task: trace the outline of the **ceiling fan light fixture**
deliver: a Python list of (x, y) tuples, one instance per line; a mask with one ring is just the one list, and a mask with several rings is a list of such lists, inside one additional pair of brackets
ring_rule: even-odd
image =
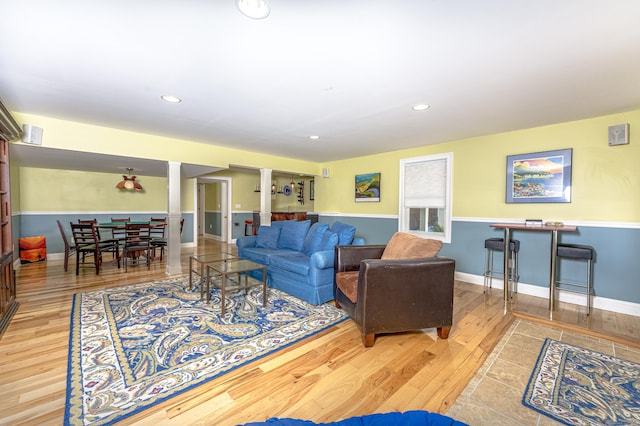
[(266, 0), (236, 0), (236, 5), (239, 11), (249, 18), (256, 19), (263, 19), (267, 17), (270, 13), (270, 7)]
[(309, 139), (314, 140), (319, 140), (320, 138), (320, 136), (316, 135), (311, 135), (310, 134)]
[(120, 190), (135, 191), (142, 191), (143, 189), (139, 182), (136, 181), (136, 176), (131, 176), (132, 168), (127, 168), (128, 172), (129, 172), (129, 176), (123, 175), (123, 180), (117, 183), (116, 188)]
[(412, 107), (412, 109), (415, 111), (423, 111), (428, 109), (429, 107), (430, 109), (430, 105), (426, 104), (417, 104)]

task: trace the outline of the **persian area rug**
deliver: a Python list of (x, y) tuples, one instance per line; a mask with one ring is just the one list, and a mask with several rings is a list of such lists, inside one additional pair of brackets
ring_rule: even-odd
[(640, 364), (546, 338), (522, 400), (524, 405), (567, 425), (640, 425)]
[(268, 289), (267, 304), (263, 307), (261, 286), (250, 288), (248, 294), (238, 291), (225, 295), (226, 315), (220, 315), (220, 291), (212, 289), (210, 305), (201, 301), (199, 287), (190, 290), (187, 276), (146, 283), (75, 294), (72, 307), (65, 417), (65, 424), (97, 425), (114, 423), (204, 383), (216, 377), (330, 327), (346, 319), (346, 314), (331, 305), (314, 306), (275, 289)]

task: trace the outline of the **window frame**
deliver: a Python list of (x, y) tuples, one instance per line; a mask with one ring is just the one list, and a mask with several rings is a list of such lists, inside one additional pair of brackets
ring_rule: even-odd
[[(442, 241), (444, 243), (451, 243), (452, 194), (453, 174), (453, 152), (444, 153), (404, 159), (400, 160), (399, 194), (398, 223), (398, 231), (412, 234), (424, 238), (428, 238)], [(441, 161), (445, 160), (445, 183), (444, 232), (436, 232), (413, 230), (409, 229), (410, 222), (408, 209), (405, 202), (405, 182), (407, 166), (434, 161)], [(437, 207), (424, 206), (428, 214), (428, 209)]]

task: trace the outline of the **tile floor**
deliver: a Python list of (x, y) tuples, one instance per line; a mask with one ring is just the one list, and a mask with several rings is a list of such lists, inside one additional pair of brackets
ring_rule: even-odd
[(640, 350), (608, 341), (522, 320), (516, 319), (471, 381), (446, 414), (472, 426), (497, 425), (531, 425), (544, 426), (562, 424), (522, 405), (522, 397), (545, 338), (551, 338), (640, 363)]

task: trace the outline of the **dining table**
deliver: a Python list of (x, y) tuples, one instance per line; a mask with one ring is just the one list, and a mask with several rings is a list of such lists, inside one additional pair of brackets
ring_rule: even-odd
[[(503, 276), (508, 281), (510, 258), (509, 243), (511, 239), (511, 235), (513, 231), (522, 231), (549, 232), (551, 237), (550, 243), (551, 247), (549, 265), (550, 265), (549, 278), (550, 297), (549, 298), (549, 311), (553, 312), (555, 305), (555, 289), (556, 257), (558, 241), (558, 234), (561, 232), (573, 232), (577, 231), (577, 227), (557, 223), (553, 225), (547, 223), (538, 225), (529, 225), (521, 223), (499, 223), (489, 225), (493, 228), (504, 230), (504, 237), (503, 258), (504, 262), (503, 267)], [(505, 307), (505, 311), (509, 309), (510, 294), (508, 282), (503, 285), (503, 296)]]
[(136, 224), (150, 224), (151, 227), (165, 225), (167, 222), (160, 222), (138, 221), (126, 221), (128, 222), (121, 221), (116, 222), (106, 222), (96, 224), (99, 228), (116, 229), (125, 229), (127, 223)]
[[(111, 222), (105, 222), (99, 223), (95, 226), (102, 229), (107, 229), (111, 231), (114, 238), (120, 241), (124, 241), (125, 237), (124, 231), (127, 223), (132, 224), (148, 224), (152, 227), (165, 226), (167, 222), (161, 221), (113, 221)], [(117, 231), (117, 234), (112, 231)]]

